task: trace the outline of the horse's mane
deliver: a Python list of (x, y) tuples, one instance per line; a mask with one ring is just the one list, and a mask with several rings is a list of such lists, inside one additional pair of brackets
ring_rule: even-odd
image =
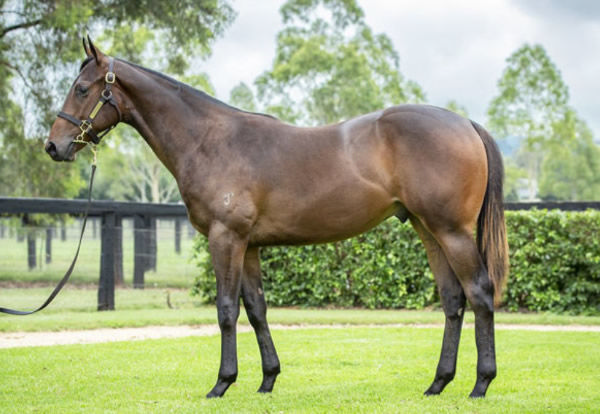
[(80, 73), (86, 65), (95, 58), (93, 56), (89, 56), (81, 63), (79, 71)]
[[(277, 118), (271, 115), (267, 114), (241, 110), (241, 109), (234, 107), (217, 99), (206, 93), (191, 86), (162, 73), (142, 66), (125, 60), (116, 58), (116, 60), (158, 77), (167, 81), (177, 88), (179, 89), (183, 89), (204, 100), (208, 100), (212, 103), (238, 112), (268, 117), (268, 118), (277, 119)], [(81, 64), (83, 69), (89, 58)]]

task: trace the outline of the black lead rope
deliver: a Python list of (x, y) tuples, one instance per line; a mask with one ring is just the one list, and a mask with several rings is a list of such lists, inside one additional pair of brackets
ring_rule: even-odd
[(13, 315), (29, 315), (42, 310), (48, 306), (58, 294), (67, 282), (69, 279), (74, 269), (79, 253), (87, 221), (89, 211), (91, 203), (92, 186), (96, 168), (96, 166), (93, 162), (89, 185), (88, 199), (78, 244), (75, 255), (71, 264), (66, 273), (45, 302), (37, 309), (30, 311), (21, 311), (0, 307), (0, 312)]

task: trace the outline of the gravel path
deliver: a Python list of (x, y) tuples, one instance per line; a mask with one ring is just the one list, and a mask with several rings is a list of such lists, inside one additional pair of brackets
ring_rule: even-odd
[[(0, 333), (0, 348), (65, 345), (70, 344), (83, 344), (167, 338), (177, 338), (195, 336), (204, 336), (217, 335), (219, 331), (217, 325), (200, 325), (198, 326), (152, 326), (136, 328), (101, 329), (74, 331), (46, 332), (22, 332)], [(273, 324), (270, 329), (275, 330), (306, 329), (340, 329), (365, 328), (395, 328), (404, 327), (427, 328), (442, 328), (442, 324), (404, 324), (382, 325), (281, 325)], [(589, 332), (600, 332), (600, 326), (566, 325), (522, 325), (496, 324), (496, 330), (572, 331)], [(248, 332), (252, 329), (247, 325), (238, 325), (238, 332)], [(465, 328), (473, 328), (472, 324), (465, 324)]]

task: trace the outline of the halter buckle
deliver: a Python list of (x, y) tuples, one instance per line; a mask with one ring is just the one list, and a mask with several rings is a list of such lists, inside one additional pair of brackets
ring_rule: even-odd
[(114, 84), (114, 83), (116, 79), (115, 73), (110, 71), (106, 73), (105, 78), (105, 82), (108, 84)]
[(85, 120), (82, 120), (80, 125), (79, 126), (79, 127), (82, 132), (82, 136), (86, 134), (92, 129), (92, 125), (89, 121)]
[[(104, 89), (101, 93), (102, 97), (107, 100), (109, 100), (112, 96), (112, 91), (111, 91), (108, 89)], [(106, 96), (105, 94), (106, 92)]]

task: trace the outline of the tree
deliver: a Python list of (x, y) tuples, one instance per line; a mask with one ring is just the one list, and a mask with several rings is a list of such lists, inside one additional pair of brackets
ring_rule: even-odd
[(500, 138), (512, 136), (517, 136), (524, 142), (517, 159), (517, 166), (526, 169), (528, 177), (529, 198), (535, 198), (544, 152), (557, 124), (563, 120), (568, 110), (568, 88), (562, 79), (559, 71), (542, 46), (525, 44), (512, 54), (507, 60), (507, 66), (498, 82), (499, 93), (491, 102), (488, 109), (489, 120), (488, 125), (496, 137)]
[[(73, 1), (15, 0), (0, 0), (0, 93), (4, 97), (0, 107), (0, 118), (4, 120), (0, 132), (3, 168), (13, 170), (28, 169), (28, 173), (20, 177), (20, 182), (28, 181), (24, 188), (37, 187), (25, 195), (65, 196), (65, 191), (58, 186), (55, 192), (47, 183), (74, 180), (63, 187), (76, 187), (82, 180), (66, 168), (54, 164), (53, 176), (44, 175), (38, 165), (19, 156), (25, 148), (36, 154), (43, 152), (41, 144), (78, 66), (81, 60), (81, 36), (87, 32), (105, 34), (105, 39), (111, 39), (110, 50), (127, 58), (136, 57), (145, 52), (158, 55), (159, 69), (165, 67), (172, 73), (206, 84), (206, 76), (188, 71), (187, 56), (195, 54), (201, 56), (208, 54), (213, 41), (233, 19), (234, 13), (226, 0), (187, 0), (165, 1), (137, 0), (110, 0), (99, 2), (88, 0)], [(4, 186), (0, 191), (13, 194), (12, 188)], [(43, 153), (46, 163), (51, 164)]]
[(570, 110), (565, 114), (565, 119), (558, 123), (555, 127), (541, 166), (540, 191), (540, 197), (544, 199), (579, 201), (597, 200), (600, 196), (600, 146), (594, 143), (591, 131), (584, 122), (578, 118), (574, 111)]
[(543, 142), (551, 136), (553, 125), (562, 119), (568, 110), (568, 89), (561, 76), (560, 72), (541, 45), (533, 45), (525, 44), (511, 55), (507, 60), (507, 66), (498, 82), (499, 94), (492, 100), (488, 109), (489, 125), (493, 131), (501, 136), (516, 135), (524, 138), (529, 145), (533, 147), (537, 142)]
[(455, 100), (452, 100), (448, 101), (445, 107), (449, 110), (458, 114), (466, 118), (469, 118), (468, 112), (465, 106), (464, 106), (460, 104)]
[(265, 111), (273, 113), (287, 121), (313, 124), (332, 123), (394, 104), (424, 101), (424, 92), (415, 82), (404, 79), (399, 70), (399, 57), (389, 37), (384, 34), (374, 34), (364, 21), (364, 13), (355, 0), (289, 0), (279, 9), (286, 27), (277, 35), (276, 55), (271, 69), (263, 73), (256, 81), (259, 102), (265, 107)]
[(180, 200), (177, 184), (172, 176), (147, 145), (137, 136), (137, 132), (129, 126), (120, 125), (116, 134), (110, 138), (110, 142), (104, 145), (98, 159), (99, 171), (95, 193), (98, 198), (160, 203), (165, 202), (174, 202)]
[(231, 90), (230, 95), (229, 103), (234, 106), (244, 110), (253, 112), (257, 110), (257, 106), (253, 91), (248, 85), (243, 82), (241, 82)]

